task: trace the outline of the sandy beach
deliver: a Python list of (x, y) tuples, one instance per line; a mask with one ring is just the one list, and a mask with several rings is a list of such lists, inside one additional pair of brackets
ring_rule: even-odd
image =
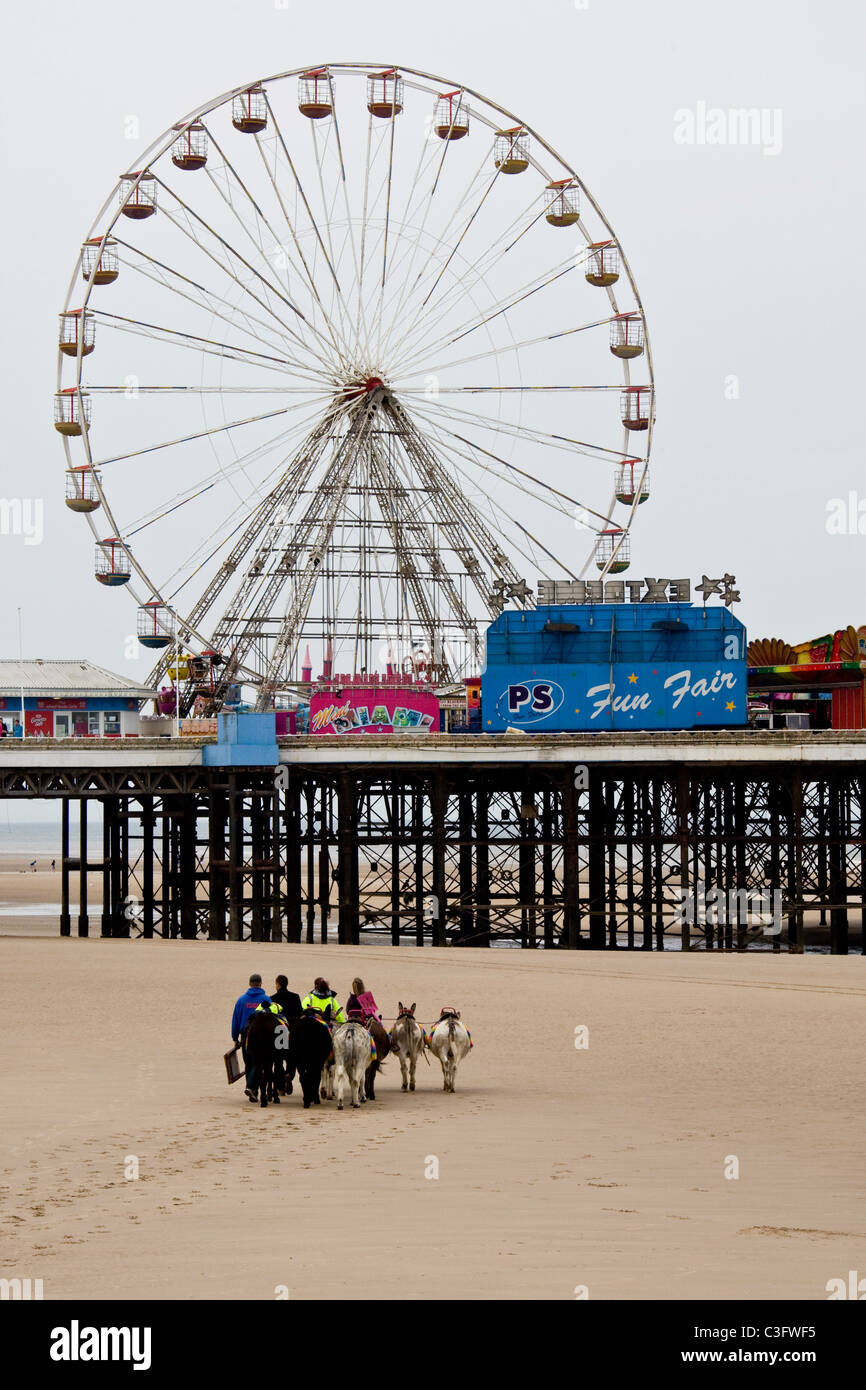
[[(0, 997), (8, 1042), (2, 1085), (3, 1275), (43, 1279), (45, 1298), (195, 1299), (333, 1297), (571, 1299), (582, 1285), (592, 1299), (826, 1298), (826, 1281), (866, 1267), (862, 1166), (866, 1126), (862, 1072), (866, 980), (861, 958), (434, 951), (208, 943), (7, 939), (0, 940)], [(358, 970), (389, 1017), (400, 999), (418, 1002), (418, 1017), (428, 1022), (445, 1002), (459, 1006), (476, 1042), (450, 1097), (442, 1092), (440, 1071), (422, 1064), (417, 1092), (403, 1095), (393, 1058), (378, 1082), (376, 1103), (337, 1114), (332, 1104), (304, 1112), (298, 1095), (263, 1112), (226, 1084), (223, 1063), (232, 1005), (254, 969), (269, 982), (280, 971), (302, 992), (323, 972), (343, 999)], [(575, 1029), (588, 1027), (588, 1048), (575, 1048)]]
[[(62, 889), (61, 884), (60, 851), (59, 844), (54, 854), (35, 851), (26, 853), (0, 853), (0, 936), (58, 936)], [(91, 931), (98, 933), (100, 929), (102, 875), (98, 872), (88, 873), (89, 914), (91, 921)], [(73, 911), (77, 913), (77, 898), (72, 904)], [(52, 858), (57, 866), (51, 870)], [(30, 867), (35, 859), (35, 869)]]

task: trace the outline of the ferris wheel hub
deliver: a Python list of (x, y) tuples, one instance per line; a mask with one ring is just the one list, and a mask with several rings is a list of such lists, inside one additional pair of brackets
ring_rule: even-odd
[(338, 394), (341, 401), (359, 400), (378, 391), (386, 390), (385, 382), (381, 376), (360, 374), (346, 382), (340, 390)]

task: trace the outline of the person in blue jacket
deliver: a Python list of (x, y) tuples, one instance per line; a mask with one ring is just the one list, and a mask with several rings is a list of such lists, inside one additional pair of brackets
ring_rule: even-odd
[(245, 1094), (252, 1101), (257, 1100), (258, 1080), (255, 1066), (246, 1049), (246, 1028), (253, 1013), (260, 1004), (270, 1004), (270, 997), (262, 987), (262, 977), (258, 974), (252, 974), (249, 979), (249, 987), (236, 1001), (232, 1017), (231, 1029), (233, 1044), (242, 1043), (246, 1074)]

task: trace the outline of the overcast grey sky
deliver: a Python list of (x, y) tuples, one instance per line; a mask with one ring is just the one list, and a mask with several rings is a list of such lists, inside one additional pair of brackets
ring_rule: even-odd
[[(4, 167), (4, 444), (2, 497), (44, 499), (44, 540), (29, 546), (22, 535), (0, 535), (2, 651), (17, 653), (16, 607), (23, 605), (25, 656), (83, 656), (142, 679), (149, 659), (125, 660), (124, 645), (136, 617), (131, 600), (94, 584), (91, 533), (63, 506), (64, 458), (51, 422), (57, 321), (82, 238), (120, 172), (179, 116), (227, 89), (288, 68), (357, 59), (414, 66), (467, 84), (526, 119), (578, 170), (623, 241), (643, 299), (653, 350), (657, 396), (652, 499), (637, 517), (630, 577), (736, 574), (744, 601), (737, 611), (753, 636), (780, 635), (794, 642), (866, 618), (865, 535), (827, 533), (827, 505), (854, 492), (866, 511), (866, 481), (857, 429), (861, 393), (863, 301), (863, 10), (855, 0), (740, 0), (718, 5), (685, 0), (533, 0), (440, 0), (434, 5), (256, 0), (152, 0), (146, 5), (50, 2), (16, 10), (4, 44), (2, 151)], [(702, 110), (748, 108), (767, 112), (763, 144), (698, 144)], [(138, 119), (140, 140), (126, 139), (129, 116)], [(692, 116), (696, 143), (683, 143)]]

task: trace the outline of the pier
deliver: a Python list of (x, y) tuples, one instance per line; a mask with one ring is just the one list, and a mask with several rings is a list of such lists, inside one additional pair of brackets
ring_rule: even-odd
[[(280, 740), (277, 767), (205, 767), (205, 739), (5, 741), (0, 749), (0, 795), (12, 799), (58, 799), (62, 804), (60, 935), (100, 934), (106, 937), (354, 943), (377, 937), (397, 945), (482, 947), (508, 943), (526, 948), (783, 950), (797, 952), (817, 942), (835, 954), (864, 949), (866, 733), (726, 733), (299, 738)], [(762, 896), (779, 906), (775, 923), (756, 926), (747, 912)], [(102, 898), (96, 919), (88, 901), (88, 874), (101, 874)], [(741, 915), (706, 906), (742, 902)]]

